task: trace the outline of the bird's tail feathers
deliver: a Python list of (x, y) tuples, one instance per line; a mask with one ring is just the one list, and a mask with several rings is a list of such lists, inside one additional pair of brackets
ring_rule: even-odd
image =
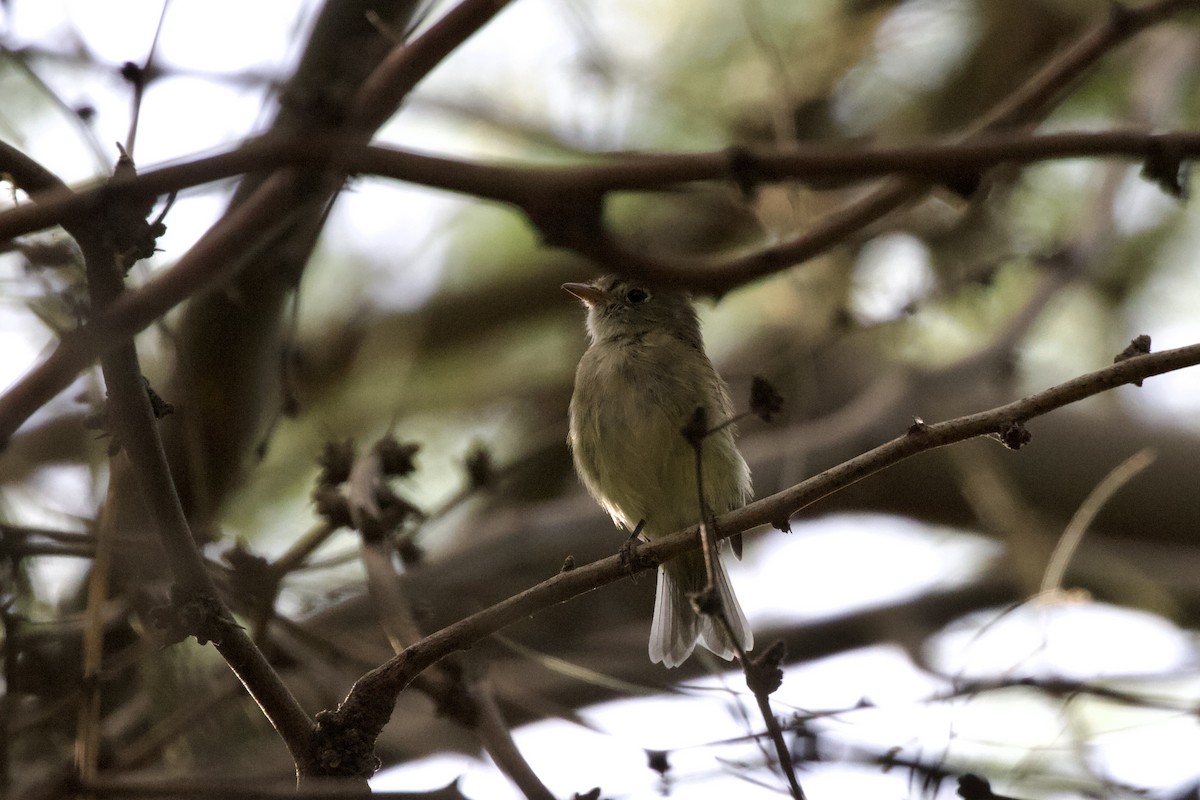
[[(701, 591), (707, 580), (702, 553), (692, 552), (678, 557), (659, 567), (656, 601), (649, 643), (651, 661), (675, 668), (690, 656), (697, 642), (725, 660), (733, 659), (735, 650), (720, 620), (715, 617), (699, 614), (694, 610), (689, 595)], [(753, 647), (753, 637), (744, 613), (734, 593), (725, 568), (718, 557), (714, 562), (716, 588), (735, 640), (747, 651)]]

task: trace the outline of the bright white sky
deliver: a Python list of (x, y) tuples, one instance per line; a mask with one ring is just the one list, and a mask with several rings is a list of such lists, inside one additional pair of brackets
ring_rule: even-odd
[[(925, 703), (945, 686), (921, 672), (901, 646), (858, 652), (791, 670), (776, 700), (779, 710), (852, 708), (865, 697), (878, 707), (845, 713), (820, 725), (851, 754), (855, 745), (953, 750), (1021, 768), (1031, 741), (1065, 759), (1079, 757), (1070, 744), (1079, 730), (1101, 731), (1094, 754), (1114, 780), (1164, 789), (1188, 778), (1175, 753), (1200, 749), (1195, 722), (1178, 714), (1125, 711), (1081, 699), (1068, 719), (1035, 697)], [(152, 84), (143, 104), (135, 157), (142, 166), (173, 161), (235, 143), (265, 120), (264, 89), (208, 80), (208, 75), (285, 74), (314, 4), (306, 1), (178, 0), (170, 5), (158, 47), (159, 63), (194, 73)], [(815, 619), (887, 602), (985, 570), (998, 553), (995, 544), (965, 534), (904, 526), (885, 518), (841, 517), (807, 524), (780, 547), (754, 550), (730, 571), (754, 627), (797, 614)], [(583, 80), (576, 14), (582, 8), (603, 35), (618, 36), (648, 68), (659, 42), (620, 22), (624, 4), (520, 0), (433, 76), (426, 89), (453, 96), (488, 94), (511, 101), (515, 112), (536, 117), (554, 107), (561, 128), (603, 147), (624, 147), (622, 114), (636, 106), (636, 97)], [(722, 769), (715, 759), (737, 759), (744, 749), (702, 745), (745, 733), (745, 725), (724, 711), (724, 695), (702, 690), (692, 697), (620, 701), (583, 712), (593, 730), (554, 720), (528, 726), (516, 735), (538, 772), (561, 797), (600, 784), (606, 797), (655, 797), (659, 788), (641, 748), (689, 748), (671, 756), (679, 772), (697, 775), (676, 788), (684, 798), (778, 797), (778, 790), (756, 787)], [(926, 655), (944, 674), (966, 676), (1007, 674), (1140, 675), (1188, 667), (1193, 649), (1189, 634), (1148, 615), (1085, 604), (1054, 607), (1030, 606), (999, 619), (993, 614), (965, 622), (935, 639)], [(410, 265), (374, 303), (417, 304), (439, 279), (441, 250), (428, 250), (426, 234), (458, 207), (456, 199), (366, 181), (340, 202), (327, 234), (329, 248), (384, 255), (379, 270), (393, 274), (396, 262)], [(63, 50), (80, 42), (99, 59), (114, 64), (145, 59), (161, 9), (158, 0), (12, 0), (0, 8), (0, 29), (12, 47), (32, 42)], [(927, 255), (916, 241), (892, 236), (866, 252), (859, 312), (881, 319), (923, 291)], [(63, 118), (42, 120), (35, 128), (0, 107), (0, 132), (69, 180), (97, 175), (98, 155), (81, 146), (80, 132)], [(67, 104), (91, 103), (99, 110), (94, 126), (104, 159), (113, 159), (112, 142), (125, 140), (128, 123), (127, 91), (118, 77), (60, 70), (46, 75)], [(436, 758), (378, 776), (376, 788), (427, 789), (463, 776), (462, 790), (473, 797), (518, 797), (495, 771), (471, 758)], [(802, 776), (810, 798), (897, 798), (918, 794), (902, 772), (823, 764)], [(383, 139), (408, 146), (462, 153), (505, 155), (504, 143), (484, 142), (463, 126), (416, 114), (386, 128)], [(0, 386), (21, 375), (51, 338), (31, 334), (28, 318), (11, 302), (0, 307)], [(222, 209), (222, 197), (207, 193), (184, 197), (170, 217), (160, 262), (169, 263), (206, 228)], [(1178, 305), (1179, 326), (1155, 334), (1156, 347), (1196, 340), (1194, 302), (1163, 291), (1154, 296), (1154, 319), (1162, 319), (1162, 303)], [(1195, 369), (1141, 390), (1175, 407), (1195, 408), (1200, 376)], [(1132, 224), (1158, 199), (1128, 192)], [(517, 76), (541, 88), (518, 99), (506, 94)], [(1180, 695), (1200, 696), (1200, 685), (1174, 685)], [(13, 281), (11, 266), (0, 259), (0, 279)], [(876, 280), (886, 261), (890, 284)], [(740, 677), (730, 676), (727, 684), (740, 693)], [(913, 2), (925, 14), (930, 4)]]

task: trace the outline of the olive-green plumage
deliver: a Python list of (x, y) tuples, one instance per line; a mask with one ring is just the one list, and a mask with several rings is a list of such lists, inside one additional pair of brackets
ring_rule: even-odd
[[(587, 489), (621, 527), (631, 531), (643, 520), (642, 534), (651, 540), (696, 523), (700, 517), (693, 448), (681, 432), (698, 407), (704, 407), (711, 423), (730, 418), (732, 407), (727, 388), (706, 355), (695, 310), (687, 294), (608, 276), (589, 284), (567, 284), (563, 286), (588, 306), (587, 328), (591, 342), (578, 366), (570, 411), (570, 441), (577, 473)], [(694, 612), (687, 595), (702, 590), (707, 582), (702, 552), (692, 551), (660, 565), (656, 605), (649, 647), (651, 659), (673, 668), (688, 658), (697, 642), (724, 658), (734, 654), (720, 623)], [(713, 512), (719, 514), (742, 506), (751, 495), (749, 471), (734, 442), (731, 426), (705, 437), (701, 448), (705, 498)], [(745, 649), (752, 647), (752, 637), (723, 566), (716, 559), (716, 581), (734, 635)]]

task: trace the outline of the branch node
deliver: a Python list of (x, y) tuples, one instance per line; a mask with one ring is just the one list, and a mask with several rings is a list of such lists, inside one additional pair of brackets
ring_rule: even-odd
[(149, 398), (154, 418), (160, 420), (174, 413), (175, 409), (171, 403), (165, 400), (155, 392), (147, 378), (143, 375), (142, 380)]
[(318, 487), (335, 487), (343, 483), (349, 478), (355, 458), (355, 447), (352, 440), (347, 439), (340, 442), (328, 441), (324, 443), (322, 451), (317, 460), (318, 465), (322, 468), (318, 478)]
[(327, 521), (329, 526), (335, 530), (342, 528), (353, 528), (353, 520), (348, 502), (342, 493), (333, 485), (322, 483), (314, 490), (312, 496), (317, 514)]
[[(100, 438), (109, 437), (110, 441), (107, 450), (109, 457), (115, 456), (122, 450), (122, 442), (114, 431), (112, 403), (111, 399), (106, 397), (105, 406), (101, 409), (87, 414), (83, 421), (83, 427), (87, 430), (100, 432)], [(154, 418), (159, 420), (175, 412), (174, 406), (159, 396), (152, 388), (147, 378), (143, 375), (141, 380), (149, 400)]]
[(117, 147), (120, 154), (114, 169), (112, 179), (101, 195), (98, 205), (103, 216), (103, 242), (116, 256), (120, 268), (126, 272), (138, 261), (152, 256), (157, 250), (157, 239), (166, 232), (166, 226), (163, 222), (165, 211), (152, 221), (148, 220), (157, 198), (153, 196), (141, 199), (126, 192), (117, 195), (116, 184), (135, 178), (137, 174), (135, 163), (119, 142)]
[(774, 416), (782, 411), (784, 399), (769, 381), (762, 377), (755, 375), (752, 380), (750, 402), (751, 411), (763, 421), (768, 423), (772, 422)]
[(1012, 450), (1018, 450), (1032, 440), (1032, 435), (1025, 426), (1023, 421), (1013, 419), (1004, 425), (992, 435), (1006, 447)]
[[(1117, 363), (1144, 355), (1148, 355), (1151, 351), (1151, 336), (1144, 334), (1140, 334), (1132, 340), (1128, 346), (1114, 357), (1113, 364)], [(1144, 384), (1140, 379), (1132, 382), (1134, 385), (1140, 387)]]
[(668, 758), (668, 751), (662, 750), (646, 750), (647, 766), (652, 770), (661, 776), (665, 776), (670, 770), (670, 766)]
[(374, 447), (381, 460), (381, 465), (384, 475), (391, 477), (404, 477), (414, 472), (416, 468), (415, 457), (420, 448), (419, 444), (406, 442), (402, 443), (390, 434), (378, 440)]
[(126, 81), (136, 87), (141, 88), (145, 85), (146, 77), (144, 70), (134, 62), (130, 61), (126, 61), (121, 67), (119, 71), (120, 76)]
[(912, 437), (919, 436), (923, 436), (927, 434), (929, 430), (929, 425), (920, 417), (915, 416), (912, 423), (906, 431), (906, 435)]
[(317, 712), (314, 730), (314, 748), (316, 764), (316, 774), (322, 777), (338, 777), (365, 780), (373, 776), (382, 763), (374, 753), (374, 736), (354, 719), (350, 719), (341, 711), (326, 711)]
[(782, 640), (777, 640), (762, 653), (749, 660), (745, 668), (745, 675), (748, 688), (757, 696), (768, 696), (776, 691), (782, 684), (783, 678), (782, 663), (786, 655), (786, 646)]
[(236, 595), (252, 610), (270, 609), (278, 590), (279, 576), (271, 568), (270, 562), (264, 557), (248, 549), (243, 541), (239, 540), (233, 546), (225, 550), (221, 555), (222, 560), (229, 566), (231, 586)]
[(221, 645), (229, 628), (238, 626), (235, 620), (223, 614), (223, 606), (217, 598), (188, 589), (177, 583), (171, 586), (169, 604), (151, 609), (150, 614), (151, 622), (163, 632), (165, 643), (174, 644), (182, 641), (189, 636), (194, 636), (199, 644), (204, 645), (210, 642)]
[(1141, 170), (1141, 177), (1153, 183), (1165, 193), (1181, 201), (1187, 200), (1189, 193), (1188, 180), (1190, 176), (1190, 164), (1184, 161), (1183, 156), (1178, 147), (1157, 136), (1152, 136), (1147, 141), (1149, 151)]
[(731, 178), (746, 201), (753, 203), (763, 176), (759, 161), (747, 147), (739, 145), (732, 145), (725, 150), (728, 161), (728, 167)]
[(964, 800), (995, 800), (996, 798), (987, 779), (972, 773), (968, 773), (959, 777), (957, 794)]

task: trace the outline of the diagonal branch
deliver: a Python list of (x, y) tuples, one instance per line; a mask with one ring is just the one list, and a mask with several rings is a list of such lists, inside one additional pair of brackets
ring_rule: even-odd
[[(1029, 420), (1097, 394), (1151, 377), (1200, 364), (1200, 343), (1186, 347), (1133, 357), (1003, 406), (938, 423), (915, 422), (903, 435), (789, 488), (720, 517), (716, 536), (727, 537), (766, 523), (785, 528), (792, 513), (916, 454), (981, 436), (998, 436), (1018, 447), (1029, 440), (1023, 425)], [(617, 555), (560, 574), (426, 637), (359, 679), (337, 710), (318, 714), (317, 740), (320, 744), (348, 734), (373, 742), (390, 716), (397, 696), (418, 674), (450, 653), (470, 648), (474, 643), (525, 617), (627, 576), (630, 566)], [(639, 563), (638, 569), (650, 568), (699, 545), (695, 526), (641, 547), (638, 554), (645, 556), (646, 565)]]

